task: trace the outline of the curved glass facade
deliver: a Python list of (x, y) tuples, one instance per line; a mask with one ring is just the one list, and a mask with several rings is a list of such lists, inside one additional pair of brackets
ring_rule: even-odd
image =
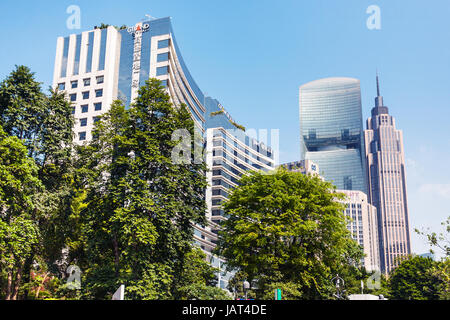
[[(136, 68), (136, 58), (138, 58), (139, 80), (138, 79), (139, 87), (145, 85), (145, 81), (152, 77), (151, 73), (152, 65), (152, 55), (155, 55), (154, 63), (157, 71), (154, 76), (163, 81), (176, 105), (184, 103), (191, 112), (193, 119), (200, 128), (204, 128), (205, 117), (204, 95), (195, 82), (185, 64), (175, 39), (173, 32), (170, 18), (163, 18), (140, 23), (143, 26), (149, 26), (145, 30), (141, 32), (140, 38), (136, 40), (136, 32), (132, 32), (128, 29), (120, 30), (120, 41), (121, 45), (119, 71), (118, 78), (118, 98), (122, 100), (128, 107), (132, 101), (133, 83), (133, 73)], [(168, 57), (162, 61), (158, 61), (158, 55), (164, 55)], [(162, 39), (154, 42), (156, 46), (152, 47), (152, 38)]]
[(350, 78), (327, 78), (308, 83), (300, 87), (300, 117), (301, 149), (302, 159), (311, 160), (319, 165), (321, 175), (324, 179), (333, 183), (338, 189), (347, 190), (358, 190), (366, 193), (366, 182), (364, 158), (363, 153), (364, 147), (360, 84), (359, 80)]

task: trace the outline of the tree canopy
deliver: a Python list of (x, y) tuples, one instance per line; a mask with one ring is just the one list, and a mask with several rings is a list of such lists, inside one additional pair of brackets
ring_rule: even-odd
[(294, 298), (319, 299), (331, 297), (333, 289), (331, 279), (338, 273), (348, 268), (357, 267), (362, 257), (362, 250), (352, 239), (346, 227), (346, 219), (343, 212), (344, 206), (336, 200), (342, 199), (343, 195), (336, 193), (333, 186), (317, 177), (305, 175), (280, 168), (273, 173), (253, 172), (242, 177), (240, 184), (231, 194), (223, 206), (228, 219), (222, 225), (217, 253), (226, 259), (229, 268), (241, 271), (248, 275), (249, 282), (255, 282), (259, 292), (258, 297), (267, 296), (267, 288), (271, 289), (274, 283), (284, 283)]
[(440, 295), (440, 289), (442, 285), (442, 282), (433, 272), (434, 267), (440, 263), (431, 259), (418, 256), (414, 256), (402, 262), (393, 272), (390, 276), (389, 280), (390, 298), (397, 300), (438, 300)]
[(185, 107), (175, 108), (170, 102), (170, 98), (159, 81), (151, 79), (141, 88), (134, 104), (128, 109), (119, 101), (114, 102), (109, 112), (103, 115), (94, 132), (95, 140), (79, 149), (80, 157), (85, 165), (81, 167), (81, 173), (85, 178), (86, 191), (85, 208), (79, 213), (82, 224), (82, 234), (85, 241), (85, 278), (88, 294), (95, 298), (105, 298), (112, 294), (121, 283), (126, 285), (128, 296), (137, 299), (161, 299), (178, 298), (176, 287), (186, 262), (186, 256), (193, 248), (193, 223), (205, 224), (206, 205), (204, 199), (204, 190), (206, 183), (204, 164), (175, 164), (172, 160), (172, 149), (180, 142), (171, 140), (173, 132), (178, 129), (185, 129), (193, 135), (194, 123)]

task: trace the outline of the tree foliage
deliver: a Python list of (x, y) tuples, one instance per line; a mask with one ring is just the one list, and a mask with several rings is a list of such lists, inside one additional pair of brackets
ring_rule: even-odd
[(86, 208), (81, 211), (82, 233), (85, 240), (85, 274), (88, 294), (95, 298), (105, 298), (112, 294), (120, 284), (125, 284), (130, 295), (137, 299), (166, 299), (174, 296), (181, 272), (186, 262), (186, 254), (190, 252), (193, 240), (193, 223), (204, 224), (206, 209), (203, 194), (206, 183), (203, 164), (174, 164), (171, 158), (173, 148), (179, 141), (172, 141), (172, 133), (178, 129), (186, 129), (193, 135), (194, 123), (185, 107), (175, 108), (160, 82), (152, 78), (139, 91), (139, 95), (134, 104), (128, 109), (119, 101), (114, 102), (109, 112), (103, 115), (94, 132), (95, 139), (89, 144), (79, 149), (80, 158), (86, 165), (81, 168), (81, 174), (86, 180)]
[(24, 273), (25, 263), (37, 245), (40, 237), (37, 224), (33, 217), (35, 207), (34, 202), (34, 196), (42, 187), (37, 175), (37, 167), (32, 159), (28, 157), (26, 148), (18, 138), (6, 135), (0, 125), (0, 264), (1, 276), (6, 277), (3, 281), (5, 299), (16, 301)]
[[(62, 92), (50, 91), (49, 97), (41, 91), (40, 83), (35, 80), (34, 74), (27, 67), (17, 66), (5, 80), (0, 83), (0, 123), (5, 129), (5, 134), (12, 147), (23, 143), (23, 148), (9, 148), (9, 152), (15, 151), (21, 154), (10, 154), (12, 161), (25, 161), (31, 164), (34, 170), (32, 176), (35, 184), (39, 184), (39, 188), (34, 190), (28, 198), (32, 198), (33, 208), (31, 213), (28, 209), (30, 205), (20, 204), (16, 211), (18, 215), (27, 216), (39, 229), (40, 240), (27, 257), (23, 270), (23, 281), (27, 283), (32, 281), (31, 277), (33, 261), (39, 261), (53, 267), (55, 261), (61, 257), (62, 250), (65, 246), (66, 239), (71, 230), (69, 221), (72, 193), (71, 183), (72, 163), (72, 129), (74, 121), (71, 113), (73, 109)], [(27, 193), (25, 189), (13, 196), (5, 197), (10, 201), (23, 202), (22, 195)], [(10, 176), (18, 173), (10, 167), (0, 179), (0, 183), (8, 183), (7, 172)], [(20, 174), (27, 174), (27, 171), (21, 171)], [(38, 259), (40, 255), (45, 259)]]
[(319, 178), (279, 169), (273, 173), (252, 172), (241, 179), (240, 184), (232, 193), (224, 205), (225, 213), (230, 217), (223, 225), (217, 253), (227, 259), (229, 268), (242, 271), (247, 274), (250, 281), (256, 280), (258, 297), (265, 296), (274, 283), (285, 283), (294, 298), (315, 299), (329, 298), (333, 291), (331, 280), (336, 274), (353, 265), (357, 266), (362, 257), (361, 248), (351, 239), (343, 212), (344, 208), (337, 200), (344, 196), (335, 192), (331, 184), (324, 182)]
[(450, 232), (450, 217), (445, 221), (440, 224), (444, 227), (444, 232), (439, 233), (427, 231), (421, 231), (417, 229), (415, 231), (419, 234), (426, 237), (427, 241), (431, 248), (430, 252), (435, 254), (435, 248), (437, 248), (440, 252), (444, 254), (441, 263), (435, 265), (432, 271), (432, 275), (438, 278), (441, 282), (439, 293), (440, 299), (445, 300), (450, 300), (450, 240), (449, 236)]
[(186, 261), (182, 270), (181, 275), (178, 280), (175, 298), (179, 300), (230, 300), (231, 296), (225, 291), (217, 287), (217, 280), (216, 273), (221, 272), (217, 269), (212, 267), (206, 260), (206, 256), (200, 248), (195, 248), (186, 255)]
[(418, 256), (414, 256), (402, 262), (393, 272), (389, 279), (390, 298), (397, 300), (435, 300), (439, 299), (442, 282), (437, 276), (433, 274), (433, 270), (439, 263), (434, 261), (430, 258), (426, 258)]

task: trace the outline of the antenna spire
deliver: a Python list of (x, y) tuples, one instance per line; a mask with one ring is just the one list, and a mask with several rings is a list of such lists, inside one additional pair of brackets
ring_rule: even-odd
[(375, 107), (383, 107), (383, 98), (380, 93), (379, 77), (378, 73), (378, 69), (377, 68), (376, 75), (377, 93), (377, 97), (375, 99)]
[(376, 74), (377, 90), (377, 96), (380, 97), (380, 91), (379, 80), (378, 71), (377, 69)]

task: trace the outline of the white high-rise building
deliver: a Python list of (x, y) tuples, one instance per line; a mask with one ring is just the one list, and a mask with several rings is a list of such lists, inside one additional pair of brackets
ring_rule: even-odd
[(380, 270), (380, 260), (378, 234), (377, 211), (375, 207), (368, 202), (367, 195), (361, 191), (345, 190), (337, 190), (337, 192), (346, 194), (347, 199), (342, 201), (346, 206), (345, 215), (352, 220), (350, 220), (347, 226), (347, 228), (352, 234), (353, 239), (360, 244), (363, 248), (365, 256), (363, 260), (364, 267), (369, 271), (373, 271)]
[(213, 251), (216, 245), (221, 222), (226, 220), (227, 216), (222, 207), (223, 202), (227, 200), (234, 188), (238, 187), (240, 178), (248, 172), (254, 170), (272, 171), (275, 166), (274, 154), (273, 150), (262, 142), (251, 137), (242, 130), (236, 127), (233, 120), (227, 111), (217, 100), (207, 97), (206, 102), (207, 113), (206, 118), (207, 138), (206, 163), (208, 168), (207, 177), (208, 185), (205, 196), (208, 209), (207, 216), (209, 223), (205, 228), (196, 227), (197, 242), (209, 257), (213, 265), (221, 269), (218, 285), (226, 290), (229, 279), (235, 274), (225, 271), (226, 261), (213, 255)]
[(190, 112), (192, 118), (200, 131), (204, 132), (205, 116), (204, 95), (191, 76), (184, 62), (173, 33), (170, 18), (163, 18), (144, 22), (140, 22), (133, 27), (118, 29), (112, 26), (102, 29), (97, 28), (93, 30), (58, 38), (54, 68), (53, 87), (66, 92), (74, 107), (74, 114), (76, 121), (74, 129), (76, 143), (92, 140), (92, 129), (98, 116), (108, 111), (113, 101), (119, 99), (128, 107), (137, 96), (138, 89), (150, 78), (158, 78), (167, 89), (173, 103), (178, 106), (184, 103)]

